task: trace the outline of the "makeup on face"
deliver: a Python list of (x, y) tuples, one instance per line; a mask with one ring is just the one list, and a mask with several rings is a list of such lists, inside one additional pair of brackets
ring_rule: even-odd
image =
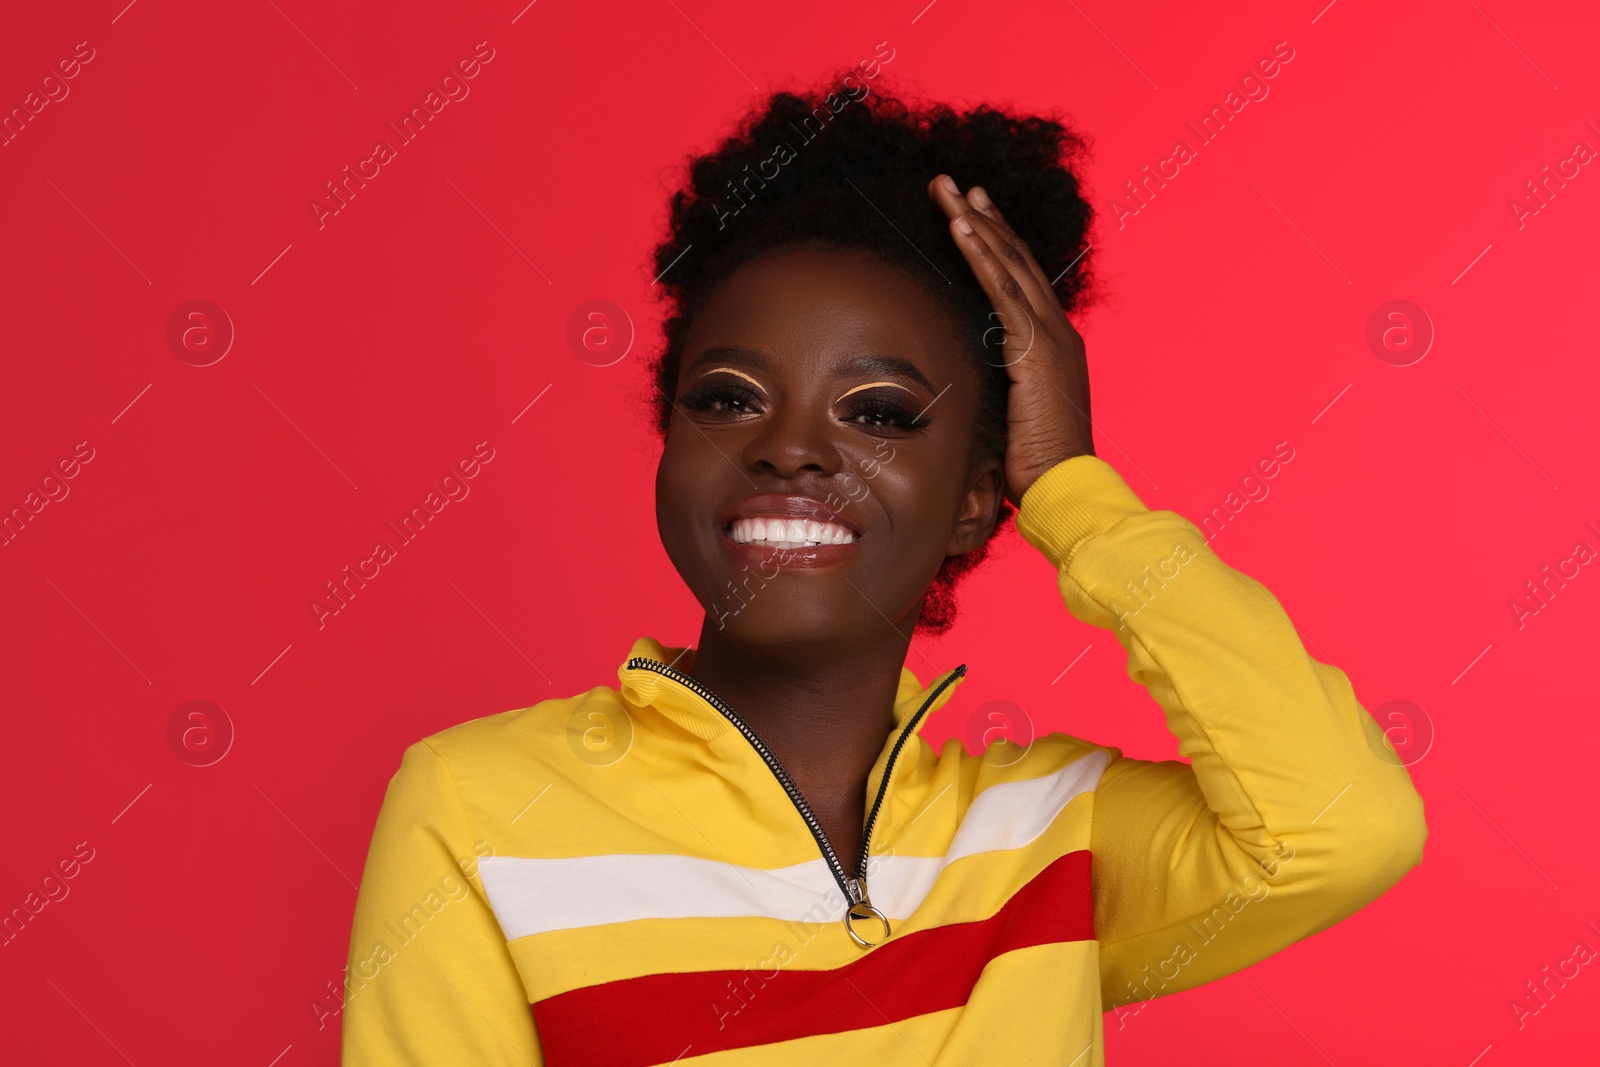
[(712, 621), (751, 640), (870, 641), (880, 636), (886, 617), (900, 627), (950, 553), (968, 489), (971, 446), (981, 393), (981, 374), (935, 291), (869, 256), (801, 248), (744, 265), (704, 306), (684, 339), (674, 399), (676, 410), (656, 477), (657, 520), (666, 552)]
[[(888, 359), (877, 356), (861, 356), (851, 360), (845, 370), (857, 370), (865, 367), (876, 369), (885, 364), (892, 364), (897, 371), (904, 366), (904, 371), (926, 385), (926, 380), (909, 361)], [(728, 373), (743, 379), (760, 391), (763, 396), (769, 396), (770, 392), (755, 377), (744, 371), (731, 366), (722, 365), (707, 368), (696, 375), (697, 380), (715, 373)], [(836, 404), (853, 394), (868, 389), (878, 387), (894, 388), (916, 396), (915, 390), (900, 382), (888, 380), (880, 380), (857, 385), (847, 390), (832, 402)], [(746, 355), (745, 350), (737, 350), (741, 356)], [(718, 350), (708, 350), (707, 355)]]
[(883, 386), (895, 388), (903, 390), (909, 393), (914, 391), (899, 383), (888, 381), (878, 381), (857, 386), (847, 391), (834, 401), (835, 403), (854, 393), (868, 388), (872, 388), (878, 386)]
[(733, 374), (745, 379), (755, 386), (765, 395), (768, 391), (754, 378), (745, 372), (729, 367), (724, 366), (710, 368), (700, 374), (700, 378), (715, 372), (723, 372)]

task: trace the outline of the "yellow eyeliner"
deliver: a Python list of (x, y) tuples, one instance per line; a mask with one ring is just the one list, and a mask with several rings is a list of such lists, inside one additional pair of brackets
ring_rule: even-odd
[(888, 386), (902, 389), (908, 392), (913, 392), (912, 390), (896, 382), (882, 381), (864, 384), (853, 388), (836, 399), (835, 403), (856, 392), (876, 386)]
[(726, 367), (716, 367), (706, 370), (701, 376), (703, 377), (708, 374), (718, 371), (722, 371), (742, 377), (749, 381), (765, 394), (766, 390), (754, 378), (747, 374), (734, 368)]

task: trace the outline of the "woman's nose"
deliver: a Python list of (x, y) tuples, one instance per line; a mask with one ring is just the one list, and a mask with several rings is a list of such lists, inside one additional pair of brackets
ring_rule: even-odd
[(840, 462), (837, 448), (832, 439), (830, 423), (825, 414), (797, 404), (776, 405), (763, 419), (744, 449), (747, 465), (753, 469), (767, 471), (783, 477), (792, 477), (804, 472), (828, 475), (834, 474)]

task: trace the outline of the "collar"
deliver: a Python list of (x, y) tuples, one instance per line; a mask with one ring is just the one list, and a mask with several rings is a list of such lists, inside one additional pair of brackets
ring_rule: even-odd
[[(651, 659), (687, 675), (694, 661), (695, 650), (689, 647), (664, 645), (652, 637), (640, 637), (633, 645), (629, 655), (618, 669), (619, 689), (624, 699), (636, 708), (650, 707), (697, 737), (708, 741), (736, 728), (723, 714), (688, 687), (656, 669), (628, 664), (635, 658)], [(937, 695), (911, 731), (918, 735), (931, 716), (948, 701), (964, 676), (961, 666), (942, 672), (927, 686), (908, 667), (902, 666), (894, 707), (894, 725), (885, 747), (885, 754), (931, 693), (952, 674), (957, 674)]]

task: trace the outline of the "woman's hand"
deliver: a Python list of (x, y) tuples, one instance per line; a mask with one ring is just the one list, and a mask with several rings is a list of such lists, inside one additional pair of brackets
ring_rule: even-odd
[(981, 187), (975, 186), (963, 197), (950, 176), (941, 173), (929, 183), (928, 193), (950, 216), (951, 233), (998, 313), (1005, 337), (1002, 355), (1011, 383), (1008, 395), (1008, 438), (1005, 458), (1006, 498), (1016, 506), (1035, 479), (1058, 463), (1079, 454), (1093, 454), (1088, 379), (1083, 338), (1068, 320), (1046, 276), (1021, 238), (1017, 236)]

